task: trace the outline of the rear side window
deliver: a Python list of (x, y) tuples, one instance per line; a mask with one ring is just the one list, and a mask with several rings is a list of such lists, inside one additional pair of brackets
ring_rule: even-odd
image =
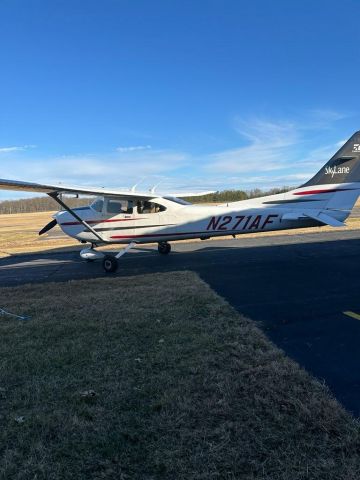
[(146, 214), (157, 213), (162, 212), (166, 210), (166, 207), (157, 203), (146, 201), (138, 201), (137, 203), (137, 207), (138, 213), (142, 214)]

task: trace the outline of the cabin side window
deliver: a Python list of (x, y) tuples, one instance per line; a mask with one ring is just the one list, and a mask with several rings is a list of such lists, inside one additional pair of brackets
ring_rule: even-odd
[(166, 207), (162, 205), (152, 202), (140, 200), (138, 201), (137, 202), (137, 210), (139, 214), (146, 214), (157, 213), (162, 212), (166, 210)]
[(117, 200), (109, 199), (107, 202), (107, 213), (110, 214), (119, 214), (123, 213), (125, 214), (129, 214), (133, 213), (133, 202), (130, 200)]

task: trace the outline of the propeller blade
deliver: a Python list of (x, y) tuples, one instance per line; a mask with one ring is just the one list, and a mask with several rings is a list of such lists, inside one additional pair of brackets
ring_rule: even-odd
[(39, 235), (42, 235), (46, 233), (57, 225), (57, 220), (55, 219), (50, 222), (41, 230), (40, 229)]

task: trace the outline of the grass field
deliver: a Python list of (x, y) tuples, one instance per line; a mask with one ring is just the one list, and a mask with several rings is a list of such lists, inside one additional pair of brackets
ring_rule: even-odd
[(275, 348), (253, 324), (240, 316), (192, 272), (131, 276), (0, 289), (0, 306), (14, 313), (30, 315), (28, 322), (0, 315), (0, 451), (0, 479), (46, 479), (201, 480), (222, 479), (261, 480), (355, 480), (360, 478), (360, 425), (338, 405), (326, 389)]
[(65, 236), (58, 238), (52, 238), (47, 235), (39, 237), (38, 233), (44, 225), (46, 225), (51, 219), (51, 215), (55, 212), (41, 212), (37, 213), (16, 214), (4, 215), (0, 215), (0, 257), (26, 252), (34, 252), (67, 247), (73, 247), (80, 244), (76, 241)]
[[(51, 251), (62, 249), (68, 249), (73, 250), (82, 248), (78, 242), (64, 235), (53, 235), (52, 232), (61, 232), (58, 226), (51, 232), (40, 237), (37, 235), (41, 228), (49, 222), (54, 212), (40, 212), (38, 213), (0, 215), (0, 258), (21, 253)], [(309, 233), (334, 230), (333, 228), (325, 226), (312, 228), (288, 230), (279, 232), (271, 232), (265, 233), (261, 232), (254, 234), (245, 234), (246, 237), (257, 236), (267, 236), (283, 234), (286, 235), (292, 235), (296, 233)], [(347, 229), (356, 229), (360, 228), (360, 217), (350, 217), (347, 221)], [(360, 207), (359, 201), (356, 207)]]

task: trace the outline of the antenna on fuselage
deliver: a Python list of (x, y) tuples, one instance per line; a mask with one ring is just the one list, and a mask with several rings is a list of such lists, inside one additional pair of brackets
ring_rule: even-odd
[(149, 189), (149, 192), (152, 194), (154, 194), (156, 189), (160, 184), (162, 181), (162, 180), (160, 181), (155, 185)]
[(146, 177), (142, 177), (137, 183), (132, 186), (130, 190), (132, 191), (130, 192), (135, 192), (138, 185), (144, 181), (147, 177), (145, 176)]

